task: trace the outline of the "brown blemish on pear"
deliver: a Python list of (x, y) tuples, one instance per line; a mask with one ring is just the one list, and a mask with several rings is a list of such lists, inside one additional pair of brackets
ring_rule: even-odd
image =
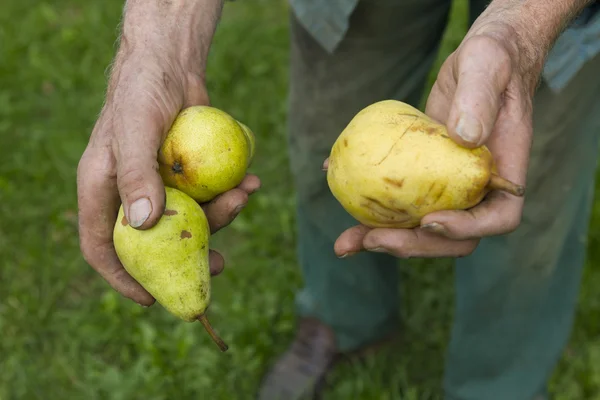
[(128, 225), (128, 222), (126, 217), (124, 215), (123, 218), (121, 220), (121, 224), (124, 226)]
[(404, 183), (404, 179), (402, 179), (398, 180), (387, 177), (384, 177), (383, 180), (387, 183), (393, 186), (400, 188), (402, 188), (402, 187)]
[(164, 211), (164, 215), (169, 216), (173, 216), (178, 214), (179, 213), (175, 210), (167, 209)]
[(192, 237), (192, 235), (189, 231), (185, 230), (182, 230), (180, 236), (181, 239), (187, 239)]

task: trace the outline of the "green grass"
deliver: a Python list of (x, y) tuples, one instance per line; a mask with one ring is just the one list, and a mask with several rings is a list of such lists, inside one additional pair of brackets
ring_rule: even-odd
[[(262, 177), (263, 188), (232, 226), (215, 236), (214, 245), (226, 256), (227, 270), (214, 281), (215, 294), (210, 321), (230, 345), (230, 351), (221, 355), (199, 324), (184, 324), (167, 314), (159, 305), (145, 310), (115, 293), (84, 263), (79, 251), (76, 224), (76, 166), (103, 100), (106, 69), (113, 56), (122, 1), (35, 0), (3, 0), (0, 21), (0, 273), (0, 400), (39, 399), (251, 399), (262, 374), (294, 335), (293, 293), (303, 284), (296, 264), (294, 203), (285, 142), (288, 32), (285, 1), (251, 0), (227, 3), (209, 61), (209, 92), (214, 105), (225, 109), (249, 124), (257, 132), (259, 148), (253, 171)], [(443, 357), (452, 315), (453, 286), (451, 269), (437, 261), (417, 262), (402, 267), (403, 312), (406, 323), (404, 345), (361, 364), (336, 370), (327, 399), (439, 399)], [(551, 383), (558, 400), (600, 399), (600, 297), (596, 295), (600, 273), (594, 266), (599, 259), (600, 206), (595, 207), (589, 244), (589, 259), (580, 299), (579, 313), (572, 340)], [(464, 0), (458, 3), (439, 60), (459, 43), (464, 30)]]

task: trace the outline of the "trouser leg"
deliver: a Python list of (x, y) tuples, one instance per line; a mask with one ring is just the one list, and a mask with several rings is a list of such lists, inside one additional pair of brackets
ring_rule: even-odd
[(595, 57), (560, 94), (555, 94), (542, 84), (534, 100), (534, 134), (524, 211), (521, 226), (511, 234), (483, 239), (473, 255), (458, 261), (456, 270), (457, 306), (446, 365), (445, 388), (447, 400), (529, 400), (542, 393), (568, 339), (572, 326), (586, 249), (586, 239), (593, 198), (600, 126), (600, 57)]
[(351, 350), (387, 335), (398, 326), (398, 280), (397, 261), (388, 255), (366, 253), (339, 260), (333, 252), (334, 240), (347, 228), (357, 223), (343, 209), (331, 194), (321, 167), (335, 140), (356, 113), (370, 103), (389, 98), (397, 99), (418, 106), (426, 79), (437, 53), (449, 10), (449, 2), (445, 0), (426, 1), (366, 0), (359, 3), (351, 18), (349, 31), (334, 54), (327, 54), (291, 15), (291, 81), (289, 103), (289, 149), (297, 193), (298, 249), (299, 261), (306, 284), (297, 296), (298, 313), (303, 316), (313, 316), (330, 325), (335, 332), (340, 350)]

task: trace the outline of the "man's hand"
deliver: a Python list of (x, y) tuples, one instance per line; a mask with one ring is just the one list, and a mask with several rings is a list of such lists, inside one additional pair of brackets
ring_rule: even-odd
[[(86, 261), (117, 291), (140, 304), (148, 306), (154, 303), (154, 298), (126, 272), (118, 259), (113, 246), (112, 231), (121, 201), (131, 226), (141, 229), (150, 228), (157, 223), (164, 209), (165, 201), (164, 185), (158, 172), (157, 153), (174, 119), (182, 108), (209, 102), (204, 83), (203, 75), (208, 47), (215, 28), (216, 18), (221, 6), (220, 1), (204, 1), (203, 6), (195, 2), (177, 1), (170, 2), (133, 0), (128, 2), (121, 44), (113, 66), (105, 103), (78, 167), (78, 192), (80, 247)], [(248, 175), (240, 185), (202, 206), (206, 213), (213, 233), (230, 223), (247, 202), (248, 196), (259, 188), (260, 182), (256, 176)], [(210, 272), (216, 276), (223, 268), (223, 259), (217, 252), (210, 250)]]
[[(563, 26), (585, 6), (586, 1), (569, 0), (535, 1), (495, 0), (477, 20), (456, 51), (449, 56), (442, 66), (427, 102), (426, 113), (447, 126), (450, 136), (460, 145), (471, 148), (486, 144), (495, 158), (500, 175), (520, 185), (525, 185), (532, 137), (532, 101), (546, 54)], [(419, 228), (411, 229), (370, 229), (361, 225), (348, 229), (336, 240), (335, 253), (341, 257), (364, 250), (386, 252), (399, 257), (458, 257), (468, 255), (474, 250), (482, 237), (505, 234), (516, 229), (520, 224), (524, 198), (495, 190), (478, 205), (468, 210), (434, 212), (424, 217)]]

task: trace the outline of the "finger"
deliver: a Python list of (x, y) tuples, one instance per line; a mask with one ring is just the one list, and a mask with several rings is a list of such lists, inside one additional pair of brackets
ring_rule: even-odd
[(512, 232), (518, 227), (521, 221), (523, 205), (523, 198), (496, 191), (489, 194), (485, 200), (470, 210), (456, 210), (435, 212), (427, 215), (421, 220), (421, 228), (429, 232), (438, 234), (451, 239), (462, 240), (505, 234)]
[(329, 156), (324, 162), (322, 166), (322, 169), (323, 171), (327, 171), (328, 170), (329, 162)]
[(485, 144), (493, 130), (502, 101), (502, 96), (508, 85), (512, 73), (510, 56), (503, 46), (496, 40), (485, 36), (476, 36), (464, 42), (458, 56), (456, 67), (457, 86), (449, 113), (447, 123), (449, 135), (458, 143), (466, 147), (476, 147)]
[(425, 258), (448, 257), (462, 257), (471, 254), (478, 244), (478, 239), (471, 240), (457, 241), (416, 228), (417, 229), (374, 229), (367, 233), (363, 241), (364, 248), (370, 251), (385, 252), (400, 258), (412, 258), (416, 257)]
[(445, 124), (448, 118), (452, 101), (456, 88), (456, 81), (453, 74), (452, 67), (456, 56), (451, 55), (443, 64), (439, 71), (431, 90), (426, 103), (425, 113), (432, 118), (443, 124)]
[(210, 227), (211, 233), (214, 233), (230, 224), (247, 204), (248, 200), (248, 193), (240, 188), (235, 188), (220, 195), (208, 203), (202, 205), (208, 220)]
[(364, 236), (372, 229), (363, 225), (357, 225), (346, 230), (339, 236), (334, 245), (334, 252), (338, 257), (343, 258), (357, 253), (364, 250), (363, 243)]
[(247, 174), (243, 180), (237, 187), (238, 188), (243, 190), (247, 193), (250, 194), (254, 193), (259, 190), (261, 186), (261, 182), (258, 176), (251, 174)]
[(210, 99), (206, 87), (204, 80), (200, 76), (192, 74), (189, 74), (187, 77), (186, 88), (182, 109), (198, 105), (210, 105)]
[(209, 258), (210, 272), (211, 276), (216, 276), (220, 274), (223, 270), (224, 268), (224, 259), (220, 253), (214, 250), (210, 250), (209, 253)]
[(154, 298), (126, 272), (119, 260), (114, 249), (112, 238), (112, 233), (118, 209), (120, 203), (115, 180), (110, 176), (110, 172), (114, 167), (114, 162), (109, 150), (95, 151), (87, 150), (82, 157), (77, 172), (78, 212), (80, 247), (83, 256), (86, 262), (106, 280), (111, 287), (124, 296), (142, 305), (149, 306), (154, 303)]
[(164, 126), (159, 113), (151, 112), (152, 108), (140, 106), (135, 106), (130, 109), (118, 113), (120, 119), (113, 123), (114, 135), (115, 139), (113, 145), (117, 163), (117, 179), (118, 189), (127, 219), (133, 228), (146, 229), (155, 225), (163, 214), (165, 203), (165, 191), (163, 182), (158, 170), (157, 152), (162, 140)]

